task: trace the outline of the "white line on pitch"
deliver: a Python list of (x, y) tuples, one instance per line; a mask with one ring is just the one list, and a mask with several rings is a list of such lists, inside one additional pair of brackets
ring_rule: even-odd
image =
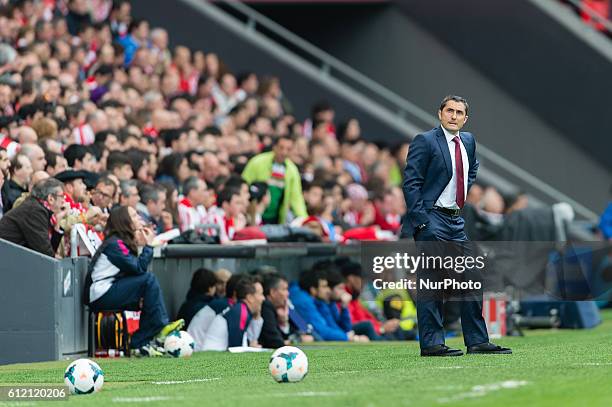
[(182, 400), (184, 397), (178, 397), (156, 396), (151, 396), (149, 397), (116, 397), (112, 399), (113, 402), (120, 403), (133, 403), (152, 402), (161, 401), (178, 400)]
[(192, 383), (205, 382), (219, 380), (221, 379), (217, 377), (215, 378), (208, 378), (196, 379), (192, 379), (177, 381), (161, 381), (151, 382), (151, 384), (162, 385), (172, 385), (179, 384)]
[(473, 386), (470, 391), (464, 393), (460, 393), (450, 397), (440, 398), (438, 400), (439, 403), (447, 403), (469, 398), (481, 397), (493, 392), (505, 389), (515, 389), (527, 385), (528, 383), (527, 381), (519, 380), (509, 380), (501, 382)]
[(612, 365), (612, 362), (588, 362), (586, 363), (580, 363), (574, 364), (577, 366), (608, 366)]

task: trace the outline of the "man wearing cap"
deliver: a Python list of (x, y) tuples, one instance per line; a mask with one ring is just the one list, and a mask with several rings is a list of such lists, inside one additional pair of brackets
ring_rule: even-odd
[[(414, 237), (420, 252), (430, 250), (434, 242), (453, 242), (463, 250), (463, 255), (471, 253), (464, 230), (464, 221), (460, 214), (470, 187), (474, 183), (479, 165), (476, 155), (476, 143), (472, 133), (460, 132), (468, 117), (468, 103), (463, 97), (451, 95), (444, 98), (439, 107), (438, 115), (441, 125), (414, 138), (410, 146), (404, 173), (403, 190), (407, 211), (402, 227), (402, 237)], [(463, 356), (462, 350), (448, 348), (444, 342), (442, 293), (429, 290), (417, 290), (417, 313), (421, 356)], [(509, 354), (511, 350), (490, 343), (485, 322), (482, 315), (482, 293), (476, 292), (461, 298), (461, 321), (464, 339), (468, 354)], [(417, 275), (420, 280), (424, 274), (439, 278), (441, 271), (420, 269)]]
[(71, 210), (71, 214), (83, 214), (87, 211), (83, 205), (87, 200), (87, 191), (85, 181), (91, 175), (86, 171), (65, 170), (54, 177), (64, 183), (64, 192), (66, 196), (66, 201), (70, 206)]
[[(63, 182), (64, 186), (65, 201), (69, 207), (68, 215), (59, 223), (65, 233), (69, 237), (73, 226), (78, 223), (84, 224), (88, 230), (93, 229), (96, 225), (100, 224), (100, 231), (104, 227), (106, 219), (99, 207), (89, 205), (89, 196), (87, 193), (87, 187), (96, 184), (96, 175), (87, 171), (82, 171), (66, 170), (56, 175), (55, 178)], [(69, 254), (69, 240), (66, 238), (64, 247), (60, 248), (60, 253)]]

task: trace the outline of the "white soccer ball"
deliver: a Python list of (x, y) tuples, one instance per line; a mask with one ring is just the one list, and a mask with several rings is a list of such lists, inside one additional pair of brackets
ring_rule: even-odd
[(102, 388), (104, 381), (104, 374), (99, 365), (96, 363), (88, 359), (79, 359), (72, 362), (67, 368), (64, 375), (64, 380), (71, 394), (79, 395), (82, 394), (90, 394), (98, 391)]
[(167, 354), (174, 357), (187, 357), (191, 356), (195, 347), (195, 342), (192, 336), (188, 332), (184, 331), (174, 331), (167, 336), (164, 343), (164, 347)]
[(289, 346), (285, 346), (278, 349), (272, 354), (269, 365), (269, 371), (273, 378), (278, 382), (299, 382), (305, 377), (308, 371), (308, 359), (303, 351), (296, 347)]

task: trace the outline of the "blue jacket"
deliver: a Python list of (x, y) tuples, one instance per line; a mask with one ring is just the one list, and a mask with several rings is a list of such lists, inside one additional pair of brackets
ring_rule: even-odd
[[(429, 217), (427, 211), (431, 209), (451, 179), (453, 171), (451, 167), (452, 163), (448, 146), (442, 127), (438, 127), (417, 136), (411, 142), (404, 172), (403, 191), (407, 207), (407, 211), (402, 224), (401, 236), (413, 236), (416, 228), (420, 225), (429, 223)], [(476, 157), (476, 143), (472, 133), (460, 132), (460, 138), (466, 150), (469, 162), (468, 183), (468, 190), (475, 181), (479, 163)]]
[(301, 289), (297, 283), (292, 283), (289, 290), (290, 294), (290, 298), (296, 310), (302, 317), (306, 319), (307, 323), (311, 324), (317, 334), (321, 336), (323, 340), (330, 341), (347, 341), (348, 339), (347, 334), (336, 325), (332, 327), (321, 314), (317, 308), (314, 298), (305, 291)]
[(130, 34), (118, 39), (118, 43), (124, 48), (124, 66), (127, 67), (129, 66), (136, 52), (140, 46), (131, 34)]
[(319, 312), (329, 325), (345, 332), (352, 331), (352, 323), (349, 311), (347, 307), (343, 307), (340, 311), (336, 302), (334, 301), (328, 303), (320, 299), (316, 299), (315, 304)]
[(609, 239), (612, 238), (612, 201), (610, 203), (602, 214), (600, 222), (599, 227), (605, 239)]

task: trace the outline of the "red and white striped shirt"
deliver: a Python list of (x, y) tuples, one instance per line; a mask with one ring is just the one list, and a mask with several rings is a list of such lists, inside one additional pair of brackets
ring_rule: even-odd
[(76, 144), (85, 145), (89, 145), (94, 143), (95, 139), (95, 135), (90, 125), (85, 123), (74, 129), (72, 134)]
[(188, 198), (183, 198), (178, 205), (179, 225), (181, 232), (188, 230), (193, 229), (198, 225), (208, 223), (207, 212), (203, 205), (198, 205), (194, 207), (191, 202)]

